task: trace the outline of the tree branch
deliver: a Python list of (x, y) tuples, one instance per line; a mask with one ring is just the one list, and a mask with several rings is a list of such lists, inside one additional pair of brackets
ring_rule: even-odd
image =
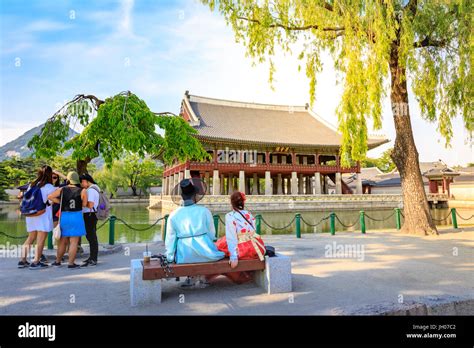
[(419, 0), (410, 0), (405, 7), (405, 8), (409, 10), (413, 16), (415, 16), (417, 11), (418, 1)]
[[(332, 31), (336, 32), (344, 30), (344, 27), (329, 27), (321, 28), (317, 25), (295, 26), (290, 26), (279, 23), (274, 23), (264, 27), (271, 28), (279, 28), (291, 31), (303, 31), (313, 29), (325, 31)], [(250, 18), (238, 15), (237, 14), (236, 18), (242, 20), (248, 21), (263, 26), (260, 20), (254, 18)], [(333, 9), (331, 5), (326, 3), (323, 7), (331, 12)], [(237, 13), (237, 12), (231, 5), (229, 8), (232, 12)]]
[[(295, 26), (290, 26), (284, 25), (280, 23), (275, 23), (267, 26), (265, 27), (270, 28), (280, 28), (291, 31), (303, 31), (313, 29), (325, 31), (343, 31), (345, 27), (327, 27), (321, 28), (317, 25)], [(237, 16), (236, 18), (241, 20), (245, 20), (249, 22), (255, 23), (263, 26), (259, 19), (254, 19), (241, 16)]]
[(430, 37), (426, 37), (422, 40), (414, 43), (414, 47), (416, 48), (427, 47), (429, 46), (434, 47), (446, 47), (446, 46), (448, 42), (447, 40), (436, 40), (430, 38)]

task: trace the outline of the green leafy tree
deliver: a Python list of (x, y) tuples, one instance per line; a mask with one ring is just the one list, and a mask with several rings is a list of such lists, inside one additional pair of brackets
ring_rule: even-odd
[(110, 194), (110, 197), (114, 197), (117, 191), (120, 187), (124, 188), (128, 187), (128, 181), (125, 172), (123, 162), (119, 161), (115, 161), (111, 166), (104, 167), (100, 170), (97, 171), (94, 175), (94, 179), (98, 184), (101, 189), (104, 190)]
[[(46, 122), (40, 134), (33, 137), (27, 146), (34, 149), (36, 157), (51, 158), (68, 150), (72, 150), (72, 157), (76, 162), (78, 174), (88, 172), (88, 165), (92, 159), (100, 155), (104, 158), (106, 165), (111, 166), (114, 160), (120, 159), (126, 151), (143, 157), (147, 154), (158, 156), (168, 163), (174, 160), (184, 161), (188, 159), (200, 160), (209, 157), (198, 140), (193, 136), (196, 132), (185, 120), (170, 113), (152, 113), (145, 102), (130, 92), (123, 92), (103, 101), (93, 95), (78, 95), (67, 103)], [(70, 128), (76, 124), (83, 127), (82, 132), (71, 139), (67, 140)], [(157, 126), (166, 132), (164, 136), (160, 135), (155, 130)]]
[(132, 190), (134, 196), (137, 196), (137, 189), (141, 189), (141, 192), (146, 192), (148, 188), (154, 185), (159, 185), (161, 182), (162, 168), (157, 165), (155, 161), (147, 158), (141, 159), (136, 155), (131, 154), (126, 157), (123, 162), (124, 171), (128, 181), (128, 185)]
[(244, 43), (248, 55), (260, 62), (269, 61), (271, 82), (275, 68), (273, 60), (277, 47), (288, 53), (297, 41), (303, 48), (298, 57), (305, 62), (306, 75), (309, 79), (310, 101), (314, 102), (317, 77), (322, 68), (320, 56), (323, 50), (331, 53), (343, 87), (343, 93), (337, 112), (339, 128), (342, 134), (341, 164), (346, 167), (351, 160), (363, 160), (367, 151), (367, 123), (370, 118), (375, 129), (380, 129), (382, 122), (382, 99), (387, 93), (390, 97), (396, 132), (394, 148), (391, 156), (401, 175), (405, 217), (402, 232), (420, 234), (438, 234), (431, 216), (419, 168), (419, 160), (411, 126), (407, 79), (411, 78), (413, 92), (420, 106), (422, 117), (431, 122), (437, 122), (439, 131), (448, 145), (453, 135), (451, 119), (461, 113), (466, 128), (471, 131), (474, 127), (472, 112), (473, 83), (471, 70), (472, 54), (472, 34), (473, 2), (469, 0), (424, 1), (418, 0), (369, 1), (365, 0), (200, 0), (213, 10), (217, 9), (232, 27), (237, 40)]
[[(7, 187), (11, 188), (20, 186), (33, 181), (36, 177), (38, 169), (44, 165), (50, 165), (54, 170), (58, 170), (65, 175), (70, 171), (75, 170), (75, 162), (71, 157), (55, 156), (50, 159), (40, 159), (32, 157), (22, 158), (16, 157), (5, 160), (1, 162), (5, 171)], [(89, 166), (91, 170), (95, 170), (95, 166), (91, 163)]]
[(6, 192), (4, 191), (9, 187), (9, 183), (7, 177), (7, 171), (5, 168), (5, 164), (2, 162), (0, 162), (0, 200), (5, 201), (9, 200), (8, 199), (8, 196)]
[(392, 157), (391, 159), (391, 154), (393, 150), (394, 149), (390, 148), (383, 152), (381, 156), (378, 158), (371, 158), (367, 157), (361, 161), (361, 166), (366, 168), (369, 167), (378, 167), (381, 171), (385, 172), (389, 172), (396, 168), (395, 163), (394, 164)]

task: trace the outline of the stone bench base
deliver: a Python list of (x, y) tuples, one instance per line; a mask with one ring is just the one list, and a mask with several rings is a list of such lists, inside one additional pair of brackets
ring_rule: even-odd
[[(255, 271), (255, 282), (264, 289), (267, 294), (283, 293), (292, 291), (291, 258), (277, 253), (275, 257), (265, 257), (265, 270), (261, 271)], [(133, 259), (131, 262), (130, 285), (130, 292), (131, 306), (147, 305), (152, 304), (157, 304), (161, 303), (161, 286), (162, 279), (154, 280), (143, 280), (143, 267), (140, 259)]]

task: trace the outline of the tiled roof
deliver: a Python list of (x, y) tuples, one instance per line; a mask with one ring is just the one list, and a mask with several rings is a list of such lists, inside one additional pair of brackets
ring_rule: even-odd
[[(334, 127), (315, 114), (307, 106), (293, 106), (271, 105), (221, 100), (201, 97), (185, 94), (183, 104), (187, 109), (191, 108), (190, 112), (192, 117), (191, 124), (198, 132), (198, 137), (216, 140), (228, 140), (282, 145), (309, 146), (321, 146), (336, 147), (340, 146), (342, 136)], [(385, 137), (371, 137), (368, 141), (369, 149), (373, 148), (387, 142)]]

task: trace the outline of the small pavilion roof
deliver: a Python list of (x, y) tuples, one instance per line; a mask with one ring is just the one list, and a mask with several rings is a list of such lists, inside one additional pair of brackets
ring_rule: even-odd
[[(283, 145), (311, 147), (340, 147), (342, 136), (335, 127), (314, 113), (308, 106), (295, 106), (275, 105), (241, 102), (194, 96), (186, 92), (183, 100), (181, 113), (187, 113), (190, 123), (198, 132), (198, 138), (219, 141), (225, 140), (275, 145)], [(382, 136), (373, 136), (368, 139), (369, 150), (390, 141)]]

